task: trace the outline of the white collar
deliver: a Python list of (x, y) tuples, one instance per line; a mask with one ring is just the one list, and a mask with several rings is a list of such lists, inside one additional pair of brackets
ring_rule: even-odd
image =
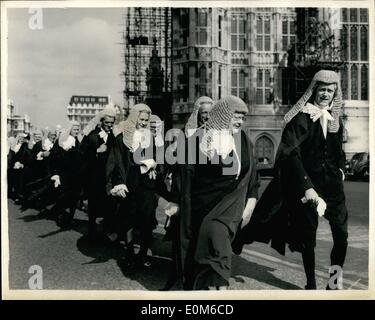
[(109, 133), (105, 132), (102, 128), (98, 135), (105, 141), (106, 144), (108, 138), (108, 134)]
[(67, 139), (61, 144), (63, 149), (66, 151), (70, 149), (75, 146), (76, 142), (76, 140), (73, 136), (69, 135)]

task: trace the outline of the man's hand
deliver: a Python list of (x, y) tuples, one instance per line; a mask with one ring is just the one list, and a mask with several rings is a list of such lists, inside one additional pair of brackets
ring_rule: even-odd
[(306, 201), (311, 201), (316, 202), (318, 200), (319, 196), (313, 188), (312, 188), (305, 190), (305, 195)]
[(24, 165), (21, 163), (17, 161), (14, 166), (14, 169), (20, 169), (24, 168)]
[(61, 186), (61, 183), (59, 175), (55, 175), (51, 177), (51, 180), (55, 181), (54, 182), (54, 187), (57, 188), (60, 184)]
[[(312, 201), (312, 202), (316, 203), (319, 197), (319, 196), (316, 191), (312, 188), (309, 189), (305, 191), (305, 196), (302, 200), (303, 203), (308, 202)], [(306, 201), (303, 201), (304, 200)]]
[(42, 153), (43, 157), (49, 157), (50, 153), (50, 151), (45, 151)]
[(170, 217), (177, 214), (179, 210), (179, 208), (178, 204), (177, 204), (173, 202), (169, 202), (167, 206), (164, 209), (165, 214), (169, 217)]
[(246, 225), (249, 223), (251, 217), (255, 207), (256, 203), (256, 198), (249, 198), (247, 201), (244, 211), (242, 216), (241, 229)]
[(110, 191), (111, 195), (115, 196), (119, 196), (123, 198), (127, 197), (126, 196), (126, 193), (129, 192), (127, 186), (125, 184), (122, 184), (114, 186), (114, 188)]

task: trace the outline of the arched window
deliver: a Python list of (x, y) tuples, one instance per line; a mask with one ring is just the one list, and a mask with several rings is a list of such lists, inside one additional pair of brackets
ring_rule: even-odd
[(205, 65), (202, 65), (199, 69), (199, 77), (198, 96), (208, 95), (207, 91), (208, 85), (207, 69)]
[(207, 84), (207, 70), (205, 66), (203, 65), (202, 65), (199, 70), (199, 82), (202, 84)]
[(350, 46), (350, 60), (354, 61), (358, 60), (358, 41), (357, 32), (357, 28), (356, 26), (352, 26), (350, 30), (350, 39), (351, 43)]
[(366, 65), (362, 65), (361, 72), (361, 100), (368, 100), (368, 69)]
[(260, 136), (262, 137), (258, 138), (255, 144), (255, 157), (259, 164), (272, 164), (274, 160), (274, 145), (270, 138), (266, 136)]
[(360, 40), (361, 56), (361, 60), (364, 61), (368, 61), (368, 32), (367, 27), (363, 26), (361, 27), (360, 36)]
[(348, 43), (349, 45), (348, 38), (348, 31), (347, 26), (343, 25), (342, 29), (341, 30), (341, 39), (340, 39), (342, 50), (342, 58), (343, 60), (347, 60), (348, 58)]
[(348, 94), (348, 68), (346, 64), (341, 72), (342, 86), (343, 99), (346, 100), (347, 100), (349, 95)]
[(357, 65), (353, 64), (351, 68), (351, 100), (358, 100), (358, 69)]

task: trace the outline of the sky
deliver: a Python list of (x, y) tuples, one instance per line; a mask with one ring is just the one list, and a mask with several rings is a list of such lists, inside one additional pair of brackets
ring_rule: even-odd
[(7, 70), (8, 90), (8, 98), (14, 102), (17, 114), (26, 114), (30, 117), (32, 125), (40, 128), (67, 124), (67, 106), (72, 95), (110, 95), (114, 103), (123, 105), (122, 93), (123, 83), (120, 75), (124, 68), (122, 55), (121, 36), (123, 25), (123, 9), (119, 8), (66, 8), (42, 9), (42, 29), (38, 30), (30, 28), (29, 23), (34, 15), (27, 9), (8, 9), (8, 66)]

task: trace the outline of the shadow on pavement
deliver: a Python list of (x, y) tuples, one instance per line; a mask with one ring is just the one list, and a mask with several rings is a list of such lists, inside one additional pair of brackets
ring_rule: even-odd
[(123, 246), (117, 243), (109, 243), (104, 237), (98, 238), (94, 243), (87, 235), (83, 235), (82, 237), (77, 240), (77, 249), (84, 255), (94, 259), (90, 261), (84, 263), (81, 265), (102, 263), (108, 262), (111, 259), (118, 259), (122, 256), (124, 251)]
[[(244, 283), (244, 280), (239, 276), (250, 278), (269, 285), (276, 287), (280, 289), (293, 290), (301, 290), (302, 288), (286, 281), (280, 279), (276, 277), (271, 273), (276, 270), (276, 269), (255, 263), (247, 260), (239, 256), (234, 256), (232, 263), (232, 278), (234, 278), (237, 283), (240, 282)], [(252, 290), (249, 287), (248, 290)]]
[(45, 238), (56, 235), (57, 234), (68, 231), (75, 231), (82, 234), (86, 234), (87, 230), (87, 221), (76, 219), (74, 219), (71, 225), (70, 225), (66, 227), (57, 227), (59, 228), (55, 230), (38, 236), (40, 238)]
[(20, 220), (22, 220), (25, 222), (32, 222), (42, 220), (49, 220), (54, 221), (56, 217), (55, 216), (51, 211), (47, 210), (42, 210), (44, 211), (41, 211), (36, 214), (31, 214), (17, 218)]

